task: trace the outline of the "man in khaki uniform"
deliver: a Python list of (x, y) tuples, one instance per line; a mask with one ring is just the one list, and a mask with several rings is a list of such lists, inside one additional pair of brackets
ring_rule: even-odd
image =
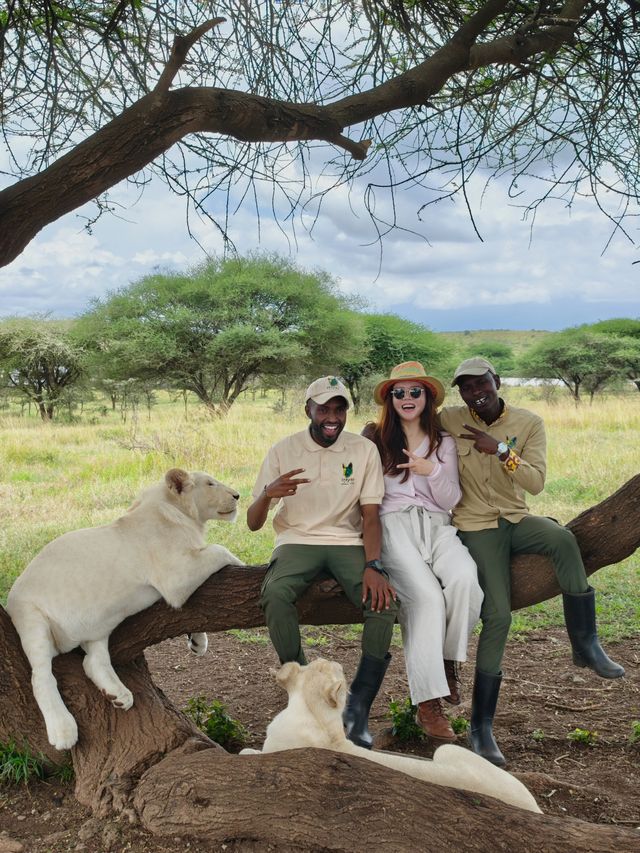
[(270, 636), (281, 662), (294, 661), (305, 664), (295, 603), (316, 578), (331, 576), (338, 582), (352, 603), (363, 610), (362, 656), (345, 711), (346, 736), (360, 746), (370, 748), (373, 741), (368, 731), (368, 714), (390, 661), (389, 649), (396, 612), (395, 595), (380, 561), (381, 535), (379, 508), (385, 491), (379, 455), (374, 444), (362, 436), (344, 431), (348, 407), (347, 388), (333, 375), (318, 379), (307, 388), (305, 411), (310, 420), (309, 427), (276, 443), (269, 451), (259, 472), (246, 520), (251, 531), (263, 528), (271, 507), (276, 507), (273, 524), (276, 535), (275, 548), (261, 591), (261, 604)]
[(482, 627), (478, 647), (469, 740), (475, 752), (502, 767), (506, 762), (494, 739), (492, 727), (502, 677), (501, 664), (511, 620), (510, 585), (510, 565), (512, 556), (519, 553), (544, 554), (552, 560), (558, 583), (563, 593), (565, 621), (572, 646), (574, 664), (592, 669), (604, 679), (624, 676), (624, 669), (609, 659), (600, 645), (596, 631), (594, 591), (588, 584), (579, 548), (572, 533), (552, 519), (530, 515), (524, 493), (539, 494), (544, 487), (546, 468), (546, 438), (542, 418), (527, 410), (509, 406), (499, 397), (500, 379), (490, 362), (482, 357), (464, 360), (455, 371), (452, 386), (457, 386), (464, 405), (444, 408), (441, 413), (442, 426), (456, 439), (462, 499), (453, 510), (453, 521), (463, 542), (475, 560), (484, 597), (481, 613)]

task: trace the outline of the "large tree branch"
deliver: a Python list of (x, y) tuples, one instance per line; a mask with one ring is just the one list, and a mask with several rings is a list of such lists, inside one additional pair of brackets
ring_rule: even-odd
[[(126, 663), (137, 657), (147, 647), (168, 638), (194, 631), (215, 631), (262, 626), (265, 620), (258, 604), (260, 587), (266, 567), (226, 567), (203, 584), (180, 610), (174, 610), (164, 603), (158, 603), (124, 621), (112, 635), (110, 645), (111, 658), (117, 663)], [(582, 513), (567, 525), (577, 538), (588, 574), (627, 558), (640, 546), (640, 473), (600, 504)], [(560, 592), (550, 560), (538, 555), (522, 555), (512, 561), (512, 607), (516, 610), (550, 598)], [(297, 603), (301, 624), (317, 625), (358, 623), (363, 615), (351, 605), (338, 586), (332, 582), (319, 582)]]
[[(343, 148), (357, 159), (364, 159), (371, 141), (354, 141), (343, 136), (343, 129), (396, 110), (425, 104), (456, 74), (494, 63), (519, 65), (529, 57), (557, 51), (560, 45), (572, 41), (575, 27), (558, 25), (522, 38), (515, 36), (481, 44), (476, 43), (484, 28), (506, 7), (504, 0), (489, 0), (443, 47), (414, 68), (378, 86), (324, 106), (311, 103), (292, 103), (231, 90), (205, 87), (168, 90), (192, 43), (219, 20), (211, 21), (176, 41), (171, 57), (154, 91), (148, 94), (37, 175), (24, 179), (0, 192), (0, 265), (11, 262), (44, 226), (97, 197), (122, 180), (137, 173), (187, 135), (197, 133), (213, 133), (245, 141), (267, 143), (321, 140)], [(570, 0), (562, 11), (562, 18), (577, 19), (587, 0)]]
[(516, 850), (520, 853), (614, 853), (633, 845), (636, 837), (630, 829), (590, 824), (575, 819), (540, 815), (513, 808), (493, 799), (416, 780), (363, 759), (323, 750), (297, 750), (260, 756), (226, 756), (205, 751), (185, 756), (173, 754), (149, 770), (136, 789), (134, 804), (144, 826), (156, 834), (176, 836), (185, 832), (213, 843), (236, 839), (298, 850), (360, 851), (383, 848), (398, 853), (412, 853), (419, 850), (462, 851), (484, 853), (490, 849)]

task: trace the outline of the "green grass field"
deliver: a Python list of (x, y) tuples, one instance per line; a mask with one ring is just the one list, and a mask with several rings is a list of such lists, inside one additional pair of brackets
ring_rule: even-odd
[[(243, 510), (247, 506), (260, 463), (270, 445), (283, 436), (305, 426), (302, 395), (289, 393), (282, 406), (280, 394), (237, 402), (226, 419), (211, 419), (194, 401), (187, 410), (162, 395), (149, 418), (145, 410), (122, 422), (118, 413), (107, 410), (101, 400), (86, 406), (77, 424), (43, 424), (36, 416), (0, 415), (0, 601), (4, 602), (13, 580), (46, 543), (67, 530), (109, 523), (126, 509), (140, 489), (161, 478), (167, 469), (174, 466), (207, 471), (240, 491)], [(615, 395), (578, 408), (562, 393), (546, 400), (540, 390), (506, 389), (505, 397), (517, 405), (526, 405), (546, 418), (549, 447), (547, 486), (543, 494), (530, 500), (533, 511), (566, 521), (609, 495), (639, 470), (637, 440), (640, 429), (640, 394)], [(640, 625), (639, 552), (623, 563), (600, 571), (593, 577), (598, 593), (602, 635), (612, 639), (638, 631)], [(236, 525), (210, 524), (209, 538), (224, 544), (250, 565), (267, 562), (273, 542), (270, 524), (257, 534), (248, 531), (242, 510)], [(558, 599), (515, 614), (513, 634), (522, 635), (535, 626), (561, 624), (561, 611)], [(375, 413), (373, 409), (351, 417), (347, 427), (357, 432)]]

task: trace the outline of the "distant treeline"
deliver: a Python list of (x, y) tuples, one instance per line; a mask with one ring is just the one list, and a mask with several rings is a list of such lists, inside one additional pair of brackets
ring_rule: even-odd
[(341, 375), (350, 390), (356, 411), (376, 380), (399, 361), (420, 360), (429, 372), (447, 379), (458, 360), (475, 354), (489, 358), (500, 375), (560, 380), (577, 400), (632, 380), (640, 390), (640, 320), (622, 318), (572, 328), (536, 337), (528, 348), (516, 353), (513, 347), (499, 339), (465, 340), (465, 335), (440, 334), (393, 314), (369, 314), (362, 304), (341, 294), (334, 280), (324, 272), (309, 272), (276, 255), (254, 255), (228, 260), (214, 260), (182, 274), (152, 274), (97, 301), (78, 319), (61, 321), (40, 316), (14, 317), (0, 321), (0, 389), (6, 401), (12, 396), (36, 406), (43, 419), (53, 419), (61, 405), (73, 410), (99, 391), (109, 398), (113, 408), (128, 397), (152, 406), (158, 388), (196, 396), (211, 412), (224, 415), (242, 392), (250, 388), (287, 388), (301, 385), (311, 377), (331, 372)]

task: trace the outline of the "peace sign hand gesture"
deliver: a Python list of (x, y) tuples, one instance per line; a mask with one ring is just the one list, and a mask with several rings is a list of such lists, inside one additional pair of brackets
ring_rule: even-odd
[(435, 463), (430, 460), (430, 459), (418, 456), (413, 452), (403, 448), (403, 452), (409, 459), (409, 461), (404, 463), (398, 464), (396, 468), (403, 469), (407, 469), (416, 474), (426, 476), (432, 473), (435, 467)]
[(468, 424), (464, 424), (464, 428), (471, 434), (459, 434), (460, 438), (466, 439), (474, 442), (474, 447), (477, 451), (491, 455), (495, 455), (498, 449), (498, 441), (493, 437), (487, 433)]
[(275, 480), (264, 487), (264, 495), (271, 500), (295, 495), (299, 485), (311, 482), (306, 478), (301, 478), (295, 479), (296, 475), (304, 472), (305, 469), (293, 469), (281, 475)]

